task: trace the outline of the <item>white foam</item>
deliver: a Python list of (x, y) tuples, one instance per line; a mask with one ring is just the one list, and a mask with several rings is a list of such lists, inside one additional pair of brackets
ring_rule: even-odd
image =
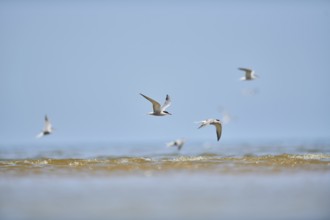
[(292, 158), (297, 159), (312, 160), (315, 160), (330, 159), (330, 155), (326, 154), (305, 154), (301, 155), (291, 155), (288, 157)]

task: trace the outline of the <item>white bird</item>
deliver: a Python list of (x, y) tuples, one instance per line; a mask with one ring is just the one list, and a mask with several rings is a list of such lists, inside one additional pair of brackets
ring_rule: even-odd
[(167, 143), (167, 146), (170, 147), (178, 147), (176, 148), (180, 151), (183, 146), (185, 143), (186, 142), (182, 139), (177, 139), (177, 140)]
[(40, 138), (46, 135), (48, 135), (52, 133), (53, 131), (53, 129), (51, 123), (48, 118), (46, 114), (45, 116), (45, 119), (44, 128), (41, 133), (39, 133), (36, 137), (36, 138)]
[(197, 128), (199, 129), (206, 126), (210, 125), (214, 125), (216, 128), (217, 140), (219, 141), (221, 137), (222, 131), (222, 125), (220, 120), (218, 119), (207, 119), (199, 122), (197, 122), (202, 124)]
[(171, 115), (171, 113), (167, 112), (166, 109), (167, 108), (171, 105), (171, 101), (169, 95), (166, 95), (166, 99), (162, 107), (157, 101), (156, 101), (147, 96), (146, 96), (141, 93), (139, 94), (151, 102), (153, 106), (153, 112), (148, 113), (149, 115), (160, 116)]
[(254, 70), (246, 68), (239, 68), (239, 70), (241, 70), (245, 72), (245, 76), (244, 76), (239, 79), (243, 81), (248, 80), (252, 80), (257, 78), (258, 77), (255, 73)]

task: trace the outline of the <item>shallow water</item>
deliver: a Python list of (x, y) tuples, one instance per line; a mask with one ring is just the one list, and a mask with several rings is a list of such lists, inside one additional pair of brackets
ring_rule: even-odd
[(163, 143), (141, 144), (108, 144), (104, 143), (80, 144), (39, 144), (5, 145), (0, 146), (0, 219), (154, 219), (330, 219), (330, 149), (327, 144), (251, 144), (232, 144), (217, 146), (203, 143), (187, 144), (180, 153), (175, 148), (165, 148)]

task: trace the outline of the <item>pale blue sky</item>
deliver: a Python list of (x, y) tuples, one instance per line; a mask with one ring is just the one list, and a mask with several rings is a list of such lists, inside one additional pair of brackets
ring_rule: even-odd
[[(239, 139), (330, 138), (329, 112), (330, 78), (330, 1), (306, 1), (113, 1), (0, 1), (0, 142), (13, 141), (34, 141), (35, 135), (43, 128), (43, 116), (47, 113), (56, 129), (55, 133), (41, 141), (72, 140), (161, 140), (182, 137), (216, 141), (214, 128), (197, 129), (196, 121), (208, 118), (221, 118), (218, 108), (222, 105), (235, 116), (235, 121), (224, 126), (222, 141)], [(167, 110), (174, 115), (167, 117), (154, 117), (146, 115), (151, 109), (151, 105), (141, 96), (141, 92), (163, 103), (166, 93), (172, 97), (172, 106)], [(261, 78), (252, 82), (242, 82), (238, 80), (242, 74), (237, 67), (251, 67)], [(240, 93), (244, 89), (256, 89), (260, 92), (253, 96), (244, 96)]]

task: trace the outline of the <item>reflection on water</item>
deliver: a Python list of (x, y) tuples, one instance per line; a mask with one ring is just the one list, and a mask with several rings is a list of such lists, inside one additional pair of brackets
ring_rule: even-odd
[(257, 145), (249, 146), (244, 145), (216, 147), (186, 147), (180, 152), (163, 147), (147, 146), (138, 147), (134, 145), (117, 147), (101, 146), (97, 147), (83, 146), (54, 146), (30, 147), (26, 146), (0, 147), (0, 220), (32, 219), (34, 220), (55, 219), (200, 219), (330, 219), (330, 154), (328, 145), (317, 145), (309, 146), (299, 145), (290, 147)]

